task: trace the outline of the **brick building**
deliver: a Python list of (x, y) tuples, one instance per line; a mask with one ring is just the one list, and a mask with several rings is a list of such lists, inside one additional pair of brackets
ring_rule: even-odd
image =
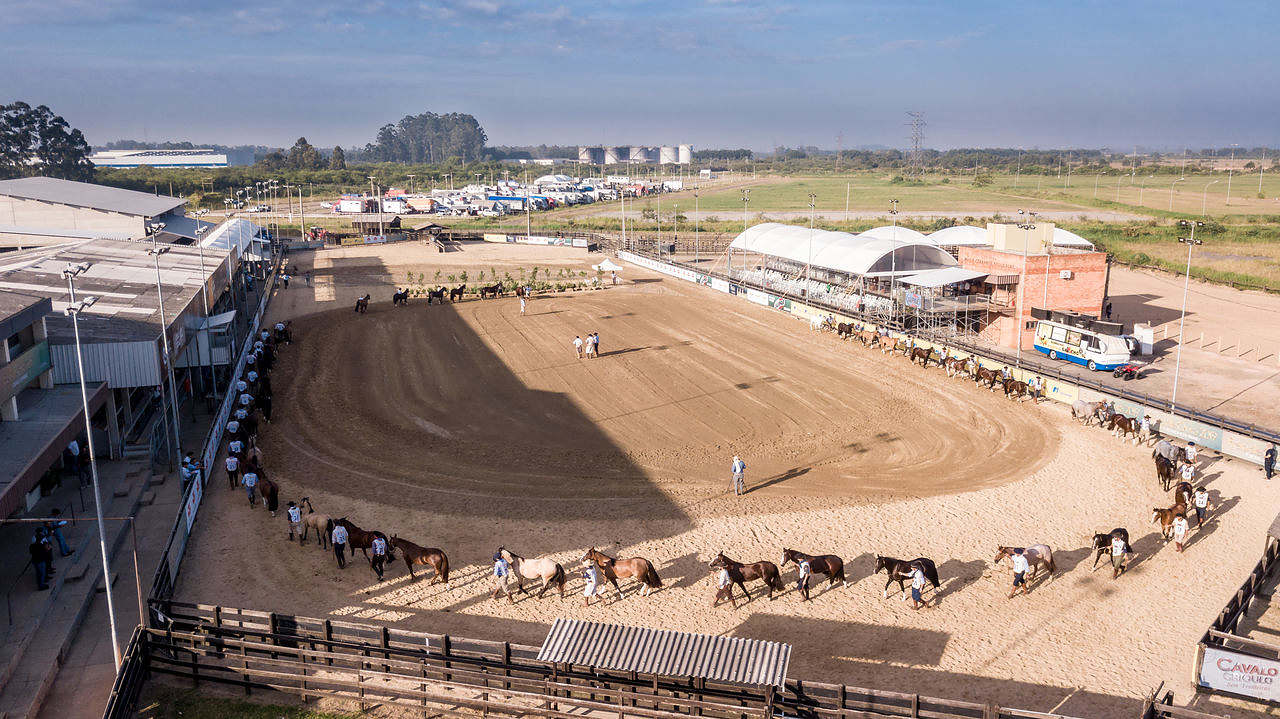
[(1018, 347), (1020, 327), (1022, 349), (1031, 349), (1034, 329), (1031, 313), (1032, 307), (1079, 312), (1101, 317), (1106, 296), (1109, 270), (1106, 253), (1101, 252), (1052, 246), (1054, 224), (1038, 223), (1030, 226), (988, 224), (988, 232), (993, 242), (992, 246), (960, 246), (958, 258), (962, 267), (988, 273), (987, 281), (996, 304), (1005, 304), (1009, 310), (993, 314), (983, 334), (1003, 347), (1014, 348)]

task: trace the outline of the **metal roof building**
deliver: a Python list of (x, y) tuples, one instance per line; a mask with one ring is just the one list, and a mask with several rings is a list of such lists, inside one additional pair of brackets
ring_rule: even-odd
[(792, 647), (784, 643), (610, 624), (560, 618), (552, 626), (537, 658), (542, 661), (664, 676), (700, 678), (712, 681), (761, 686), (784, 687)]
[(228, 167), (228, 159), (226, 154), (207, 149), (161, 150), (134, 149), (132, 150), (109, 150), (96, 152), (88, 158), (95, 166), (119, 168), (153, 167), (162, 168), (189, 168)]
[(184, 205), (185, 199), (147, 193), (101, 185), (44, 177), (27, 177), (0, 181), (0, 196), (44, 202), (145, 217), (156, 217)]
[(94, 184), (43, 177), (31, 177), (0, 181), (0, 248), (22, 248), (55, 244), (68, 237), (140, 239), (147, 236), (148, 224), (162, 222), (166, 225), (160, 240), (168, 242), (196, 237), (196, 221), (184, 215), (185, 199)]

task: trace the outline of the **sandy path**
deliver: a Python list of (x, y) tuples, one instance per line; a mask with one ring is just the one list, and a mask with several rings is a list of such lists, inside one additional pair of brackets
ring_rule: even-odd
[[(450, 588), (410, 582), (399, 564), (381, 585), (359, 561), (340, 572), (327, 552), (284, 543), (285, 521), (246, 508), (242, 495), (213, 480), (182, 576), (179, 599), (402, 623), (405, 627), (537, 644), (554, 618), (566, 616), (792, 641), (794, 676), (1097, 717), (1134, 712), (1140, 694), (1164, 679), (1185, 697), (1192, 644), (1250, 567), (1280, 492), (1238, 461), (1206, 460), (1205, 479), (1222, 512), (1180, 557), (1162, 544), (1149, 521), (1151, 507), (1170, 503), (1151, 477), (1149, 451), (1072, 424), (1060, 407), (1017, 405), (964, 382), (810, 332), (801, 322), (692, 287), (628, 271), (646, 281), (621, 289), (537, 299), (522, 319), (513, 299), (393, 309), (384, 299), (362, 318), (343, 311), (298, 318), (297, 336), (274, 374), (277, 417), (264, 433), (268, 469), (290, 499), (308, 493), (318, 508), (449, 551), (453, 569)], [(489, 602), (488, 557), (500, 543), (529, 556), (549, 554), (572, 566), (588, 546), (655, 560), (666, 587), (652, 596), (583, 609), (578, 596)], [(720, 549), (741, 560), (776, 559), (783, 546), (844, 556), (850, 584), (801, 603), (793, 592), (735, 609), (708, 606), (713, 590), (704, 564)], [(919, 612), (881, 594), (883, 580), (870, 576), (875, 553), (934, 558), (944, 579), (937, 608)], [(1025, 597), (1007, 601), (1008, 566), (991, 567), (996, 544), (1050, 543), (1057, 551), (1058, 575)], [(1128, 526), (1139, 560), (1119, 582), (1089, 570), (1088, 533)], [(735, 450), (745, 455), (752, 483), (768, 485), (737, 500), (724, 494), (726, 458)], [(601, 331), (607, 356), (590, 362), (574, 360), (566, 340), (593, 329)]]

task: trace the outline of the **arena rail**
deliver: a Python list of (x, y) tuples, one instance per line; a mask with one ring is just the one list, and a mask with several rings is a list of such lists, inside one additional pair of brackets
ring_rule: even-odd
[[(204, 490), (213, 471), (220, 447), (223, 433), (236, 397), (228, 387), (218, 411), (204, 438), (200, 458), (205, 470), (185, 488), (183, 498), (150, 587), (149, 598), (167, 598), (172, 596), (187, 542), (202, 500)], [(248, 332), (238, 357), (232, 377), (241, 376), (275, 286), (276, 279), (281, 267), (281, 257), (277, 256), (273, 261), (263, 285), (264, 290), (249, 325)]]
[[(1260, 465), (1264, 451), (1272, 444), (1280, 445), (1280, 433), (1249, 423), (1244, 423), (1182, 406), (1171, 408), (1167, 400), (1109, 385), (1092, 379), (1065, 374), (1059, 367), (1027, 356), (1020, 358), (983, 346), (954, 339), (933, 339), (899, 326), (890, 326), (891, 336), (913, 339), (918, 346), (947, 347), (960, 356), (971, 355), (987, 362), (1012, 367), (1017, 379), (1037, 375), (1046, 379), (1046, 397), (1070, 404), (1078, 399), (1088, 401), (1106, 400), (1115, 402), (1117, 411), (1131, 417), (1152, 416), (1154, 428), (1161, 434), (1198, 442), (1200, 446)], [(618, 258), (636, 265), (733, 295), (741, 295), (756, 303), (777, 308), (801, 318), (833, 316), (839, 321), (862, 322), (874, 328), (876, 320), (872, 316), (791, 295), (781, 291), (666, 259), (661, 260), (631, 251), (619, 251)]]
[[(538, 647), (409, 631), (391, 627), (207, 605), (152, 600), (157, 626), (136, 632), (130, 654), (136, 649), (144, 674), (170, 676), (242, 687), (246, 693), (263, 688), (307, 698), (338, 698), (360, 706), (391, 704), (444, 714), (490, 713), (571, 719), (589, 712), (658, 719), (681, 719), (692, 716), (725, 719), (796, 717), (806, 719), (852, 719), (856, 717), (928, 717), (934, 719), (1073, 719), (1063, 715), (849, 686), (788, 680), (781, 690), (537, 661)], [(137, 697), (141, 680), (137, 668), (121, 673), (106, 719), (126, 717), (128, 699)]]

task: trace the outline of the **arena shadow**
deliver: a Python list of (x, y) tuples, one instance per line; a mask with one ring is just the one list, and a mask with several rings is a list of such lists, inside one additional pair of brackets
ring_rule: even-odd
[[(757, 613), (748, 618), (733, 631), (734, 636), (772, 640), (780, 636), (809, 636), (823, 639), (793, 645), (789, 677), (802, 679), (839, 673), (845, 684), (975, 702), (994, 702), (1007, 707), (1072, 716), (1137, 716), (1142, 702), (1137, 699), (990, 677), (984, 677), (936, 670), (951, 636), (946, 632), (765, 614)], [(842, 666), (833, 670), (833, 661)]]

